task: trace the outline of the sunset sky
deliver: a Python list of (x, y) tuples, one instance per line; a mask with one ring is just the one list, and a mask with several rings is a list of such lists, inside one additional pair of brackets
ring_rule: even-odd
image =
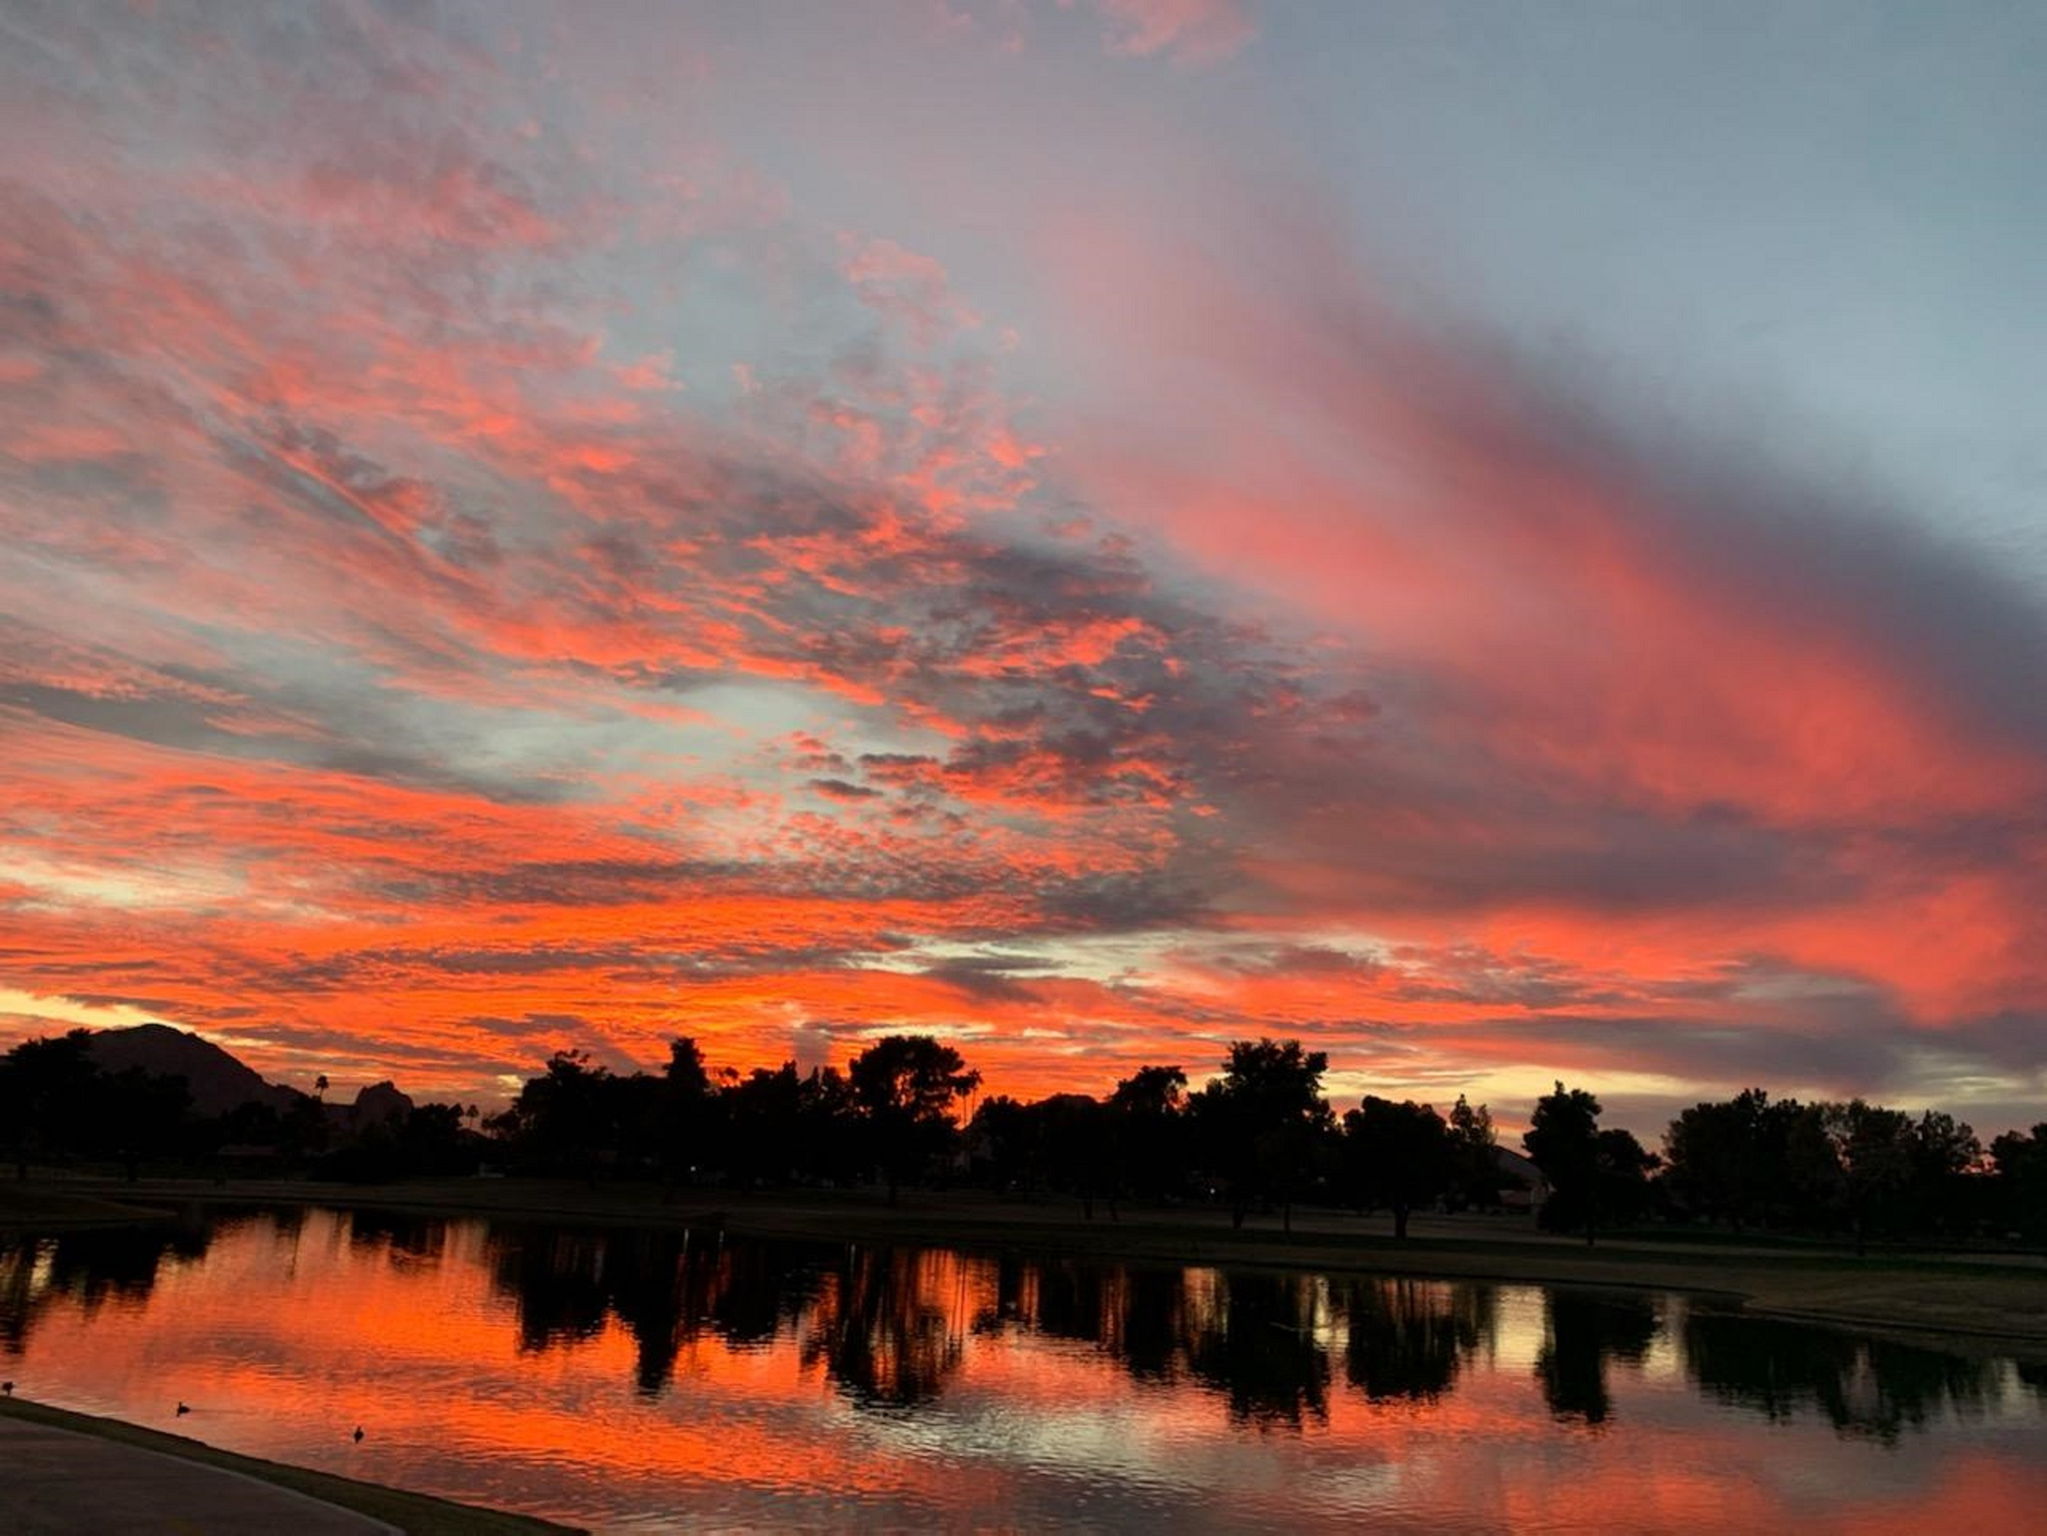
[(994, 1092), (1098, 1091), (1145, 1061), (1209, 1073), (1230, 1038), (1295, 1034), (1331, 1055), (1333, 1093), (1488, 1099), (1508, 1122), (1561, 1075), (1649, 1132), (1678, 1104), (1744, 1087), (1952, 1108), (1987, 1133), (2047, 1117), (2047, 184), (2047, 9), (1996, 4), (1260, 4), (1253, 0), (850, 0), (844, 4), (0, 4), (0, 1038), (159, 1019), (204, 1032), (273, 1077), (493, 1100), (566, 1045), (623, 1068), (693, 1033), (716, 1065), (841, 1062), (869, 1036), (910, 1028), (954, 1038)]

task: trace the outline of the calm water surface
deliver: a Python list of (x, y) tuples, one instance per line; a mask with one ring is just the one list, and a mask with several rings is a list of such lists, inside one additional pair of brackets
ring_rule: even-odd
[(807, 1527), (1303, 1529), (1568, 1531), (2047, 1529), (2047, 1375), (2014, 1366), (1690, 1307), (1680, 1297), (1624, 1297), (1522, 1286), (1148, 1267), (855, 1246), (737, 1241), (703, 1233), (616, 1232), (312, 1210), (228, 1216), (178, 1234), (94, 1233), (0, 1244), (0, 1362), (25, 1396), (179, 1430), (232, 1449), (615, 1531)]

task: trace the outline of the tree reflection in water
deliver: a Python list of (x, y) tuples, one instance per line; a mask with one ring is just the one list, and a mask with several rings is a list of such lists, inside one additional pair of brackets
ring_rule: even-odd
[(1191, 1378), (1226, 1395), (1233, 1416), (1248, 1423), (1299, 1427), (1306, 1419), (1325, 1417), (1330, 1363), (1315, 1334), (1322, 1283), (1313, 1277), (1266, 1272), (1228, 1274), (1058, 1259), (1036, 1262), (1011, 1255), (997, 1262), (995, 1306), (977, 1327), (1019, 1327), (1035, 1334), (1092, 1344), (1141, 1381), (1166, 1384)]
[(1462, 1364), (1483, 1346), (1489, 1346), (1497, 1329), (1497, 1292), (1493, 1286), (1394, 1279), (1362, 1279), (1349, 1282), (1341, 1292), (1346, 1331), (1345, 1365), (1348, 1382), (1374, 1401), (1402, 1399), (1433, 1401), (1450, 1392)]
[(1904, 1428), (1922, 1426), (1945, 1412), (1973, 1418), (1985, 1412), (1995, 1385), (1996, 1365), (1906, 1344), (1709, 1311), (1696, 1311), (1687, 1318), (1683, 1333), (1688, 1373), (1698, 1386), (1723, 1402), (1757, 1410), (1776, 1422), (1817, 1410), (1844, 1434), (1893, 1442)]
[(88, 1315), (110, 1301), (139, 1305), (148, 1298), (166, 1261), (200, 1261), (207, 1253), (213, 1233), (206, 1224), (167, 1223), (145, 1227), (76, 1231), (52, 1238), (0, 1237), (0, 1350), (18, 1355), (42, 1312), (60, 1301), (70, 1302)]
[(1102, 1343), (1112, 1330), (1104, 1285), (1111, 1273), (1102, 1266), (1073, 1260), (1054, 1260), (1032, 1263), (1012, 1258), (1004, 1261), (1004, 1269), (1018, 1274), (1017, 1296), (1021, 1308), (1015, 1319), (1040, 1334), (1083, 1342)]
[(442, 1219), (376, 1209), (351, 1209), (347, 1216), (349, 1241), (352, 1247), (382, 1252), (391, 1263), (401, 1266), (412, 1264), (431, 1265), (439, 1262), (445, 1249), (448, 1222)]
[[(482, 1255), (493, 1291), (511, 1302), (522, 1351), (573, 1348), (617, 1326), (633, 1341), (636, 1389), (657, 1398), (673, 1384), (679, 1358), (709, 1337), (728, 1350), (786, 1349), (863, 1411), (908, 1413), (940, 1396), (968, 1360), (970, 1340), (1016, 1333), (1056, 1339), (1112, 1362), (1145, 1385), (1195, 1384), (1216, 1394), (1234, 1420), (1266, 1430), (1297, 1431), (1328, 1420), (1332, 1370), (1371, 1404), (1433, 1404), (1457, 1392), (1474, 1358), (1500, 1350), (1501, 1289), (1487, 1284), (1092, 1263), (1081, 1259), (731, 1239), (716, 1230), (601, 1230), (503, 1223), (482, 1229)], [(1642, 1364), (1665, 1337), (1693, 1386), (1719, 1402), (1780, 1421), (1815, 1413), (1844, 1436), (1888, 1441), (1948, 1417), (1991, 1413), (2010, 1379), (2008, 1364), (1641, 1296), (1547, 1291), (1534, 1376), (1551, 1414), (1597, 1426), (1613, 1418), (1612, 1366)], [(283, 1252), (295, 1252), (301, 1212), (272, 1212), (144, 1229), (75, 1232), (52, 1238), (0, 1238), (0, 1354), (21, 1355), (40, 1320), (62, 1305), (88, 1316), (103, 1306), (141, 1307), (166, 1267), (203, 1260), (222, 1232), (252, 1224)], [(464, 1262), (449, 1221), (359, 1210), (345, 1217), (349, 1251), (404, 1272)], [(2020, 1366), (2017, 1381), (2047, 1402), (2047, 1371)]]
[(1113, 1294), (1115, 1331), (1110, 1341), (1128, 1371), (1138, 1380), (1163, 1382), (1177, 1379), (1187, 1334), (1188, 1282), (1181, 1272), (1167, 1269), (1141, 1268), (1114, 1270)]
[(1317, 1337), (1321, 1283), (1311, 1276), (1253, 1271), (1218, 1276), (1216, 1302), (1195, 1310), (1189, 1359), (1194, 1375), (1226, 1393), (1232, 1417), (1262, 1428), (1280, 1426), (1298, 1429), (1306, 1419), (1326, 1420), (1330, 1365), (1327, 1351)]
[[(1485, 1283), (1360, 1278), (1331, 1283), (1314, 1276), (1274, 1271), (1225, 1272), (906, 1249), (726, 1239), (719, 1232), (574, 1230), (494, 1225), (485, 1237), (495, 1288), (516, 1301), (520, 1346), (534, 1352), (596, 1338), (615, 1320), (635, 1341), (638, 1390), (656, 1396), (671, 1383), (677, 1357), (707, 1332), (734, 1350), (790, 1346), (860, 1408), (903, 1412), (936, 1398), (964, 1362), (969, 1338), (1013, 1329), (1092, 1346), (1142, 1382), (1193, 1381), (1217, 1391), (1234, 1419), (1263, 1428), (1297, 1429), (1326, 1418), (1334, 1351), (1340, 1350), (1345, 1382), (1371, 1402), (1435, 1402), (1453, 1393), (1468, 1361), (1497, 1347), (1500, 1290)], [(1890, 1342), (1733, 1314), (1681, 1309), (1679, 1339), (1689, 1375), (1703, 1392), (1777, 1420), (1815, 1409), (1844, 1434), (1889, 1438), (1949, 1411), (1981, 1411), (1995, 1388), (1997, 1365)], [(1561, 1290), (1548, 1292), (1535, 1375), (1552, 1414), (1598, 1426), (1612, 1418), (1611, 1366), (1642, 1364), (1665, 1329), (1661, 1299)], [(87, 1298), (147, 1284), (161, 1255), (179, 1250), (169, 1235), (86, 1234), (63, 1240), (49, 1273), (65, 1292)], [(0, 1340), (19, 1337), (28, 1317), (27, 1266), (0, 1248)], [(351, 1236), (415, 1256), (440, 1252), (433, 1224), (407, 1225), (358, 1219)], [(2047, 1392), (2042, 1372), (2022, 1372), (2022, 1379)]]
[(1611, 1416), (1607, 1364), (1616, 1360), (1638, 1365), (1644, 1361), (1661, 1328), (1656, 1303), (1646, 1298), (1608, 1296), (1563, 1290), (1546, 1294), (1546, 1340), (1535, 1367), (1551, 1412), (1558, 1417), (1583, 1419), (1588, 1424), (1601, 1424)]
[(817, 1269), (787, 1245), (760, 1243), (728, 1245), (717, 1232), (646, 1230), (621, 1232), (493, 1225), (485, 1238), (495, 1288), (516, 1300), (521, 1349), (536, 1352), (597, 1337), (614, 1317), (636, 1344), (636, 1383), (642, 1394), (657, 1395), (669, 1385), (677, 1356), (708, 1330), (736, 1349), (769, 1344), (813, 1303), (819, 1288)]
[(832, 1270), (803, 1328), (802, 1359), (807, 1366), (822, 1363), (831, 1378), (854, 1403), (869, 1409), (904, 1410), (937, 1396), (944, 1382), (963, 1362), (968, 1321), (967, 1266), (951, 1254), (897, 1250), (849, 1249)]
[(516, 1299), (520, 1349), (539, 1353), (557, 1344), (595, 1338), (603, 1332), (618, 1300), (618, 1278), (624, 1265), (612, 1260), (612, 1248), (626, 1249), (629, 1239), (588, 1230), (538, 1229), (510, 1233), (493, 1226), (488, 1241), (493, 1281), (500, 1291)]

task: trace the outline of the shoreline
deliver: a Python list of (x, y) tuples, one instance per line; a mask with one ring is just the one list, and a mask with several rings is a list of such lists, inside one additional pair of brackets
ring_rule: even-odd
[(586, 1536), (576, 1528), (542, 1520), (221, 1449), (201, 1441), (109, 1417), (87, 1414), (28, 1399), (0, 1397), (0, 1416), (45, 1427), (64, 1430), (232, 1473), (386, 1523), (410, 1536)]
[(54, 1186), (6, 1180), (0, 1183), (0, 1231), (56, 1232), (154, 1224), (168, 1218), (160, 1208), (105, 1196), (106, 1185), (96, 1182)]
[[(949, 1247), (1144, 1264), (1301, 1269), (1329, 1273), (1671, 1291), (1759, 1317), (1847, 1329), (1965, 1353), (1995, 1353), (2047, 1364), (2047, 1260), (2027, 1255), (1854, 1254), (1844, 1249), (1781, 1246), (1669, 1233), (1642, 1240), (1619, 1235), (1595, 1245), (1536, 1232), (1526, 1217), (1415, 1217), (1412, 1237), (1394, 1239), (1387, 1219), (1316, 1210), (1298, 1212), (1291, 1235), (1261, 1217), (1237, 1231), (1213, 1208), (1128, 1208), (1113, 1222), (1103, 1208), (1087, 1223), (1076, 1202), (1008, 1199), (976, 1191), (907, 1191), (898, 1207), (863, 1192), (662, 1191), (650, 1185), (586, 1185), (544, 1180), (446, 1180), (367, 1186), (278, 1179), (219, 1185), (199, 1180), (164, 1180), (131, 1185), (78, 1180), (67, 1193), (137, 1213), (126, 1222), (108, 1216), (88, 1223), (108, 1226), (187, 1217), (200, 1208), (311, 1205), (453, 1219), (554, 1222), (609, 1227), (705, 1227), (756, 1238)], [(45, 1230), (44, 1221), (16, 1219), (0, 1205), (0, 1229)]]

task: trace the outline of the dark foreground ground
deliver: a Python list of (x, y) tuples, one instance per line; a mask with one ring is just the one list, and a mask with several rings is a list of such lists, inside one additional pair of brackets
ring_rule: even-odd
[(1584, 1284), (1681, 1291), (1761, 1313), (1915, 1337), (1976, 1353), (1991, 1351), (2047, 1362), (2047, 1256), (1853, 1253), (1842, 1248), (1660, 1232), (1615, 1235), (1594, 1245), (1537, 1232), (1526, 1216), (1416, 1217), (1407, 1240), (1392, 1238), (1390, 1219), (1316, 1210), (1296, 1213), (1291, 1234), (1263, 1216), (1234, 1231), (1224, 1210), (1125, 1208), (1116, 1221), (1101, 1206), (1090, 1223), (1071, 1200), (1020, 1200), (974, 1191), (905, 1191), (898, 1206), (862, 1192), (663, 1191), (647, 1185), (512, 1179), (423, 1180), (376, 1186), (346, 1186), (282, 1179), (217, 1184), (203, 1179), (43, 1185), (42, 1216), (0, 1198), (0, 1229), (131, 1219), (138, 1207), (173, 1212), (201, 1205), (310, 1203), (441, 1215), (625, 1225), (714, 1225), (736, 1234), (1053, 1253), (1150, 1263), (1258, 1266), (1554, 1284)]
[(218, 1450), (191, 1439), (15, 1399), (0, 1400), (0, 1527), (16, 1536), (103, 1536), (107, 1533), (203, 1533), (207, 1536), (373, 1536), (394, 1531), (422, 1536), (559, 1536), (569, 1528)]

